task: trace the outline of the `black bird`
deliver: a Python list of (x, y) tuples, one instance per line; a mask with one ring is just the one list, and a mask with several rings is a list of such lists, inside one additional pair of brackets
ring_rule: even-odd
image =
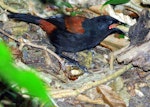
[(51, 43), (55, 48), (56, 50), (55, 52), (62, 57), (73, 63), (79, 67), (85, 70), (83, 66), (81, 65), (76, 61), (62, 54), (62, 52), (70, 52), (75, 53), (84, 50), (90, 49), (95, 47), (109, 35), (114, 33), (125, 34), (120, 29), (116, 28), (115, 24), (119, 24), (122, 22), (120, 22), (114, 18), (107, 15), (95, 17), (90, 19), (84, 17), (78, 16), (71, 16), (59, 15), (53, 16), (49, 18), (45, 19), (35, 16), (28, 14), (14, 13), (12, 13), (8, 15), (9, 18), (13, 18), (13, 19), (22, 21), (35, 24), (38, 25), (46, 32)]

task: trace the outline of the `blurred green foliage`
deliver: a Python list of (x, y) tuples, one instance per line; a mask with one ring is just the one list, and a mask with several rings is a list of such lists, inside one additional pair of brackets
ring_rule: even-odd
[[(0, 78), (2, 81), (3, 82), (7, 83), (10, 87), (13, 84), (18, 84), (16, 85), (20, 87), (21, 88), (25, 88), (27, 90), (27, 94), (31, 96), (32, 97), (38, 97), (39, 99), (45, 103), (51, 104), (50, 105), (50, 107), (54, 107), (54, 106), (44, 86), (44, 84), (41, 79), (40, 79), (35, 71), (27, 70), (16, 67), (14, 63), (13, 64), (13, 60), (9, 49), (1, 40), (0, 42), (0, 53), (1, 51), (0, 56)], [(15, 89), (13, 90), (17, 91), (19, 90)]]

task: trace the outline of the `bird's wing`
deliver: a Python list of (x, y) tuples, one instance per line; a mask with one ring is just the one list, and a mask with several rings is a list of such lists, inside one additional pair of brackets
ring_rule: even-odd
[(64, 20), (66, 15), (59, 14), (57, 15), (52, 16), (45, 20), (47, 21), (53, 24), (53, 25), (58, 26), (56, 27), (63, 30), (67, 29), (66, 28)]
[(83, 34), (85, 30), (82, 25), (82, 21), (83, 23), (86, 18), (84, 17), (77, 16), (73, 16), (59, 15), (55, 15), (57, 16), (53, 16), (47, 19), (47, 21), (48, 21), (56, 26), (57, 26), (57, 28), (64, 30), (66, 30), (71, 33), (82, 34)]
[(78, 16), (71, 16), (73, 17), (69, 16), (67, 17), (65, 17), (65, 24), (67, 31), (71, 32), (72, 33), (82, 34), (86, 31), (85, 30), (82, 25), (82, 24), (85, 20), (87, 18)]

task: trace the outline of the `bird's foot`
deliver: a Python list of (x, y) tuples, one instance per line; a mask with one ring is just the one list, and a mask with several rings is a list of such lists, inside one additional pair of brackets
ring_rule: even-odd
[(92, 73), (90, 72), (89, 72), (85, 66), (79, 64), (79, 62), (64, 55), (61, 55), (61, 57), (62, 57), (69, 61), (69, 63), (70, 63), (82, 70), (84, 73)]
[(85, 66), (81, 65), (77, 62), (77, 64), (74, 64), (85, 73), (91, 74), (90, 73), (92, 72), (89, 72), (87, 68)]

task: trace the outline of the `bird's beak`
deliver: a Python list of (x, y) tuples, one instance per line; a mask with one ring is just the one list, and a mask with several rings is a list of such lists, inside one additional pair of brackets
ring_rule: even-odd
[(109, 27), (109, 29), (117, 28), (116, 27), (120, 24), (113, 23), (115, 24), (111, 24)]
[(108, 29), (113, 32), (116, 33), (122, 34), (125, 35), (126, 29), (125, 31), (123, 26), (127, 25), (121, 22), (117, 22), (119, 23), (113, 23), (110, 25), (109, 25)]
[(122, 25), (126, 25), (124, 23), (120, 22), (116, 23), (114, 23), (109, 26), (109, 29), (117, 28), (117, 26)]

